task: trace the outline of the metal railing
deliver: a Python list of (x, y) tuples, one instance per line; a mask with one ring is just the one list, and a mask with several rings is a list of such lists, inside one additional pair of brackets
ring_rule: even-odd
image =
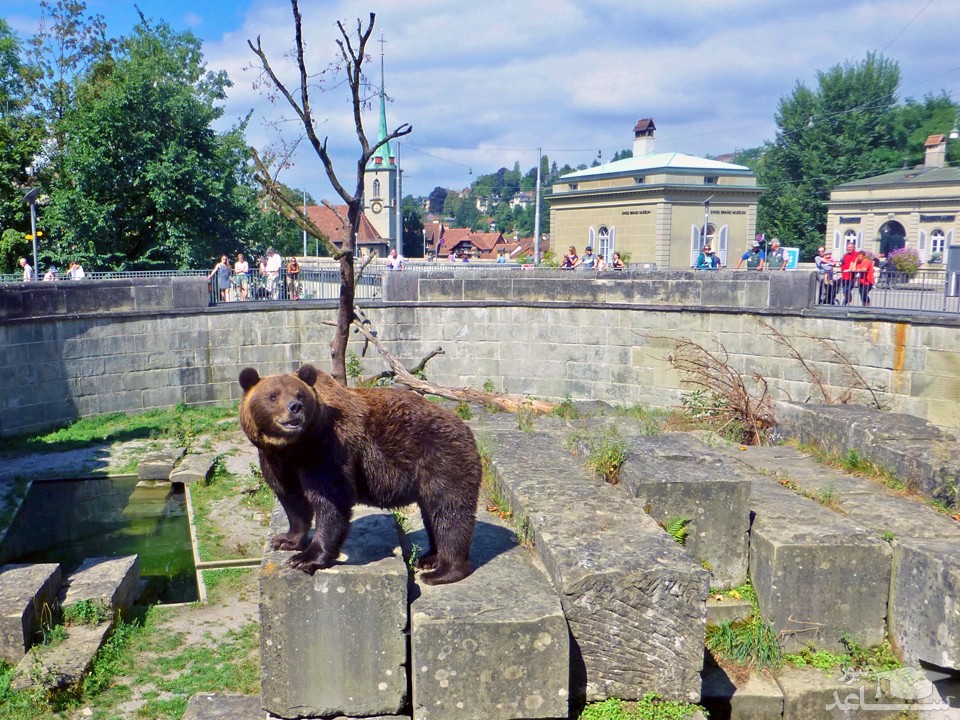
[(816, 293), (812, 304), (821, 305), (841, 305), (867, 307), (878, 309), (899, 310), (927, 313), (960, 313), (960, 273), (947, 273), (940, 271), (920, 270), (913, 274), (894, 271), (877, 272), (875, 284), (867, 295), (865, 303), (858, 280), (843, 280), (839, 273), (833, 278), (821, 274), (817, 276)]
[[(295, 278), (283, 269), (275, 275), (261, 275), (256, 271), (243, 276), (232, 274), (229, 287), (219, 289), (215, 275), (210, 281), (210, 300), (212, 305), (228, 302), (251, 302), (281, 300), (330, 300), (339, 298), (341, 283), (339, 266), (316, 269), (302, 268)], [(379, 299), (382, 295), (382, 269), (368, 267), (356, 281), (355, 298), (359, 300)]]

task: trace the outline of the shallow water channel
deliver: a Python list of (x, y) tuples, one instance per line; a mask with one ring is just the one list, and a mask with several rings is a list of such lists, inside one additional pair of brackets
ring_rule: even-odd
[(148, 583), (140, 601), (170, 603), (196, 601), (198, 595), (184, 491), (174, 492), (167, 483), (154, 487), (138, 487), (137, 477), (118, 477), (35, 481), (17, 513), (4, 541), (5, 562), (59, 562), (65, 574), (72, 573), (86, 558), (135, 554), (140, 556), (140, 577)]

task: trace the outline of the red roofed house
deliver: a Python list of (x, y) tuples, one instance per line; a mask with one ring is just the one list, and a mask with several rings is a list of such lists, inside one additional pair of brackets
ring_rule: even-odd
[(499, 251), (505, 244), (502, 233), (496, 232), (485, 233), (472, 231), (468, 228), (447, 228), (437, 221), (424, 226), (426, 251), (436, 253), (437, 257), (447, 257), (451, 252), (458, 253), (468, 253), (482, 259), (495, 259)]
[[(337, 247), (341, 248), (346, 237), (347, 228), (334, 211), (323, 205), (306, 207), (306, 214)], [(360, 218), (360, 222), (355, 250), (358, 256), (376, 252), (380, 258), (385, 258), (389, 251), (389, 244), (388, 239), (382, 237), (370, 221), (363, 213)], [(336, 208), (346, 220), (347, 214), (347, 205), (341, 205)]]

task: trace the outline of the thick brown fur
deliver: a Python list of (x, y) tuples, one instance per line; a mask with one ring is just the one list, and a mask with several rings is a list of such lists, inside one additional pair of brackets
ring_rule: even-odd
[[(298, 372), (260, 377), (254, 368), (245, 368), (238, 378), (244, 393), (240, 406), (240, 423), (247, 437), (258, 448), (263, 477), (278, 498), (288, 517), (289, 530), (270, 539), (273, 549), (299, 551), (289, 560), (291, 566), (311, 574), (334, 563), (348, 534), (352, 508), (357, 503), (392, 509), (417, 502), (427, 531), (430, 548), (417, 564), (426, 571), (420, 578), (430, 585), (456, 582), (471, 573), (469, 555), (476, 519), (476, 507), (481, 479), (481, 462), (472, 431), (454, 414), (412, 392), (394, 389), (350, 389), (310, 365), (303, 365)], [(307, 538), (314, 518), (317, 526), (312, 539)]]

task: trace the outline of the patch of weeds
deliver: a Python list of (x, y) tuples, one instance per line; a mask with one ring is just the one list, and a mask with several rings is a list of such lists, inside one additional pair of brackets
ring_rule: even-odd
[(586, 441), (588, 448), (586, 459), (586, 466), (610, 484), (618, 484), (620, 471), (626, 459), (626, 445), (616, 429), (612, 427), (609, 431), (596, 433), (587, 436)]
[(758, 607), (758, 602), (755, 590), (749, 581), (737, 587), (716, 590), (712, 589), (710, 594), (716, 596), (721, 595), (733, 598), (739, 600), (741, 599), (749, 602), (757, 611)]
[(662, 433), (671, 413), (667, 410), (640, 405), (616, 407), (613, 414), (637, 420), (639, 430), (642, 435), (656, 435)]
[(347, 353), (347, 358), (345, 370), (346, 376), (357, 384), (362, 377), (363, 368), (362, 367), (362, 363), (358, 355), (352, 351)]
[(707, 628), (707, 648), (716, 656), (742, 666), (760, 669), (766, 668), (775, 669), (781, 665), (781, 651), (777, 635), (769, 625), (765, 623), (759, 613), (754, 613), (749, 619), (743, 620), (726, 621)]
[(483, 390), (488, 393), (493, 393), (496, 391), (494, 383), (491, 379), (487, 379), (483, 384)]
[(790, 490), (800, 496), (812, 500), (829, 509), (841, 514), (845, 514), (837, 496), (835, 488), (830, 482), (815, 492), (807, 489), (801, 486), (793, 480), (785, 473), (778, 469), (772, 476), (776, 479), (780, 485)]
[(646, 693), (640, 700), (634, 703), (630, 703), (614, 698), (609, 698), (601, 702), (587, 705), (579, 716), (579, 720), (685, 720), (698, 711), (703, 712), (703, 707), (694, 704), (680, 701), (667, 700), (655, 693)]
[(680, 545), (685, 545), (686, 540), (688, 533), (688, 526), (691, 521), (691, 518), (679, 517), (675, 517), (658, 524)]
[(399, 510), (394, 509), (392, 513), (395, 523), (401, 532), (406, 533), (410, 531), (410, 525), (406, 515)]
[(410, 554), (407, 560), (408, 567), (411, 571), (415, 569), (417, 560), (421, 551), (420, 545), (413, 543), (410, 550)]
[(813, 667), (828, 672), (832, 672), (850, 664), (850, 658), (849, 654), (837, 654), (822, 650), (816, 650), (808, 645), (801, 652), (786, 654), (782, 657), (784, 661), (797, 667)]
[(242, 594), (251, 583), (251, 579), (257, 568), (223, 568), (202, 571), (204, 583), (208, 592), (208, 601), (214, 602), (219, 598), (234, 598)]
[(64, 607), (63, 612), (64, 622), (69, 625), (97, 625), (109, 619), (111, 615), (110, 607), (105, 603), (101, 601), (89, 599), (85, 599)]
[(842, 508), (837, 497), (836, 490), (832, 483), (828, 483), (816, 493), (815, 498), (818, 503), (836, 512), (842, 512)]
[(530, 404), (525, 402), (517, 409), (516, 414), (518, 422), (518, 427), (521, 431), (529, 433), (534, 431), (534, 422), (535, 412)]
[(454, 409), (454, 413), (463, 420), (466, 421), (472, 419), (473, 415), (470, 405), (466, 402), (459, 402)]
[(850, 659), (850, 665), (853, 669), (874, 674), (898, 669), (903, 666), (894, 653), (887, 637), (882, 644), (871, 647), (866, 647), (858, 643), (848, 633), (841, 636), (841, 641), (847, 649)]
[(887, 544), (892, 544), (896, 537), (895, 533), (891, 531), (884, 531), (880, 536), (883, 541), (889, 543)]
[(565, 420), (573, 420), (580, 417), (579, 413), (570, 395), (566, 394), (563, 401), (556, 406), (551, 412), (552, 415), (559, 417)]
[(518, 524), (516, 532), (516, 543), (527, 547), (531, 547), (534, 545), (533, 538), (533, 532), (529, 516), (524, 516)]

